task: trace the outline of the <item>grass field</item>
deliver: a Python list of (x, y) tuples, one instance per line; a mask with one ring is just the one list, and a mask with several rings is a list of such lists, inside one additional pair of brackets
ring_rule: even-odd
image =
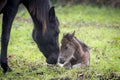
[[(91, 57), (90, 62), (90, 67), (87, 69), (82, 69), (80, 68), (67, 70), (63, 68), (57, 67), (58, 66), (47, 67), (45, 62), (45, 58), (42, 54), (38, 49), (32, 38), (31, 33), (32, 35), (33, 24), (31, 19), (29, 15), (26, 10), (22, 8), (19, 10), (17, 15), (14, 21), (11, 33), (11, 36), (9, 44), (8, 53), (8, 58), (9, 64), (13, 71), (10, 73), (3, 74), (1, 67), (0, 70), (0, 80), (80, 80), (79, 76), (82, 72), (84, 80), (120, 80), (120, 9), (113, 9), (104, 7), (100, 8), (96, 7), (81, 5), (77, 5), (75, 6), (57, 7), (56, 10), (56, 15), (58, 16), (60, 23), (60, 27), (59, 44), (64, 33), (71, 32), (75, 31), (77, 33), (75, 35), (82, 41), (86, 43), (90, 48)], [(0, 17), (0, 26), (2, 23), (2, 14)], [(1, 26), (0, 28), (0, 34), (1, 32)]]

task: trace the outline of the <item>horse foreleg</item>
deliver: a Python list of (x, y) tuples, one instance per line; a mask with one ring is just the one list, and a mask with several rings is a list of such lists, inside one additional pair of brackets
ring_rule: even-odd
[(11, 70), (8, 65), (7, 58), (7, 49), (9, 41), (10, 34), (12, 23), (17, 12), (18, 8), (16, 7), (14, 8), (10, 6), (6, 7), (6, 8), (3, 13), (3, 19), (2, 28), (1, 41), (1, 51), (0, 60), (1, 66), (3, 70), (4, 74), (6, 72), (10, 72)]

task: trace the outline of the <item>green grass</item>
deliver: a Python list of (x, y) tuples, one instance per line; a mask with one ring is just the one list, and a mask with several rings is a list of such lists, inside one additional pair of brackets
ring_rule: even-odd
[[(76, 32), (76, 37), (87, 44), (90, 48), (91, 57), (90, 61), (90, 65), (89, 69), (79, 69), (81, 68), (75, 69), (65, 70), (64, 68), (56, 67), (58, 66), (47, 67), (45, 62), (45, 58), (42, 54), (38, 49), (32, 38), (31, 34), (32, 34), (33, 25), (30, 17), (26, 10), (20, 10), (15, 19), (13, 25), (11, 33), (11, 36), (9, 44), (8, 52), (8, 56), (9, 64), (13, 71), (10, 73), (3, 74), (1, 67), (0, 70), (0, 80), (51, 80), (49, 79), (58, 80), (66, 80), (64, 79), (71, 80), (75, 80), (77, 79), (79, 74), (82, 73), (85, 78), (88, 78), (85, 80), (100, 80), (98, 79), (104, 80), (109, 79), (113, 80), (117, 80), (116, 76), (117, 77), (120, 76), (120, 25), (120, 10), (118, 9), (114, 9), (103, 7), (101, 8), (82, 5), (77, 5), (75, 6), (57, 7), (56, 9), (56, 13), (59, 19), (60, 23), (60, 29), (59, 42), (60, 42), (64, 33), (70, 32), (70, 33), (74, 31)], [(2, 24), (2, 19), (0, 19), (0, 24)], [(0, 28), (0, 34), (1, 32), (1, 26)], [(1, 15), (0, 18), (2, 17)]]

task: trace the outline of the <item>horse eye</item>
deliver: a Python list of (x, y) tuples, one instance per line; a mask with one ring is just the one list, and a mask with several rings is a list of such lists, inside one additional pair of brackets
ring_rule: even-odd
[(57, 37), (58, 35), (59, 34), (55, 33), (54, 36)]
[(54, 35), (55, 37), (59, 35), (59, 30), (57, 30)]

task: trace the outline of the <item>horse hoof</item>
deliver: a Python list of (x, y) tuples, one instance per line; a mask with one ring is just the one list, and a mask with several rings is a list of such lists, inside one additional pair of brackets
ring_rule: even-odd
[(12, 72), (12, 69), (8, 67), (8, 68), (4, 70), (3, 68), (3, 73), (10, 72)]
[(7, 72), (12, 72), (12, 69), (8, 67)]
[(10, 72), (12, 71), (6, 63), (1, 63), (1, 66), (3, 70), (3, 73)]

